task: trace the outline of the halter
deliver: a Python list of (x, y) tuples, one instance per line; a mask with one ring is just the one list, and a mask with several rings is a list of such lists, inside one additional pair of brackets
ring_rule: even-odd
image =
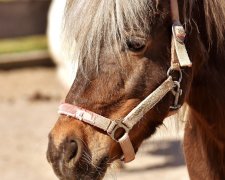
[[(182, 74), (181, 67), (191, 67), (192, 65), (187, 53), (184, 41), (186, 35), (183, 27), (180, 22), (179, 17), (179, 13), (177, 0), (170, 0), (171, 8), (171, 14), (173, 23), (172, 28), (171, 53), (171, 66), (168, 71), (166, 80), (137, 106), (125, 117), (121, 120), (117, 121), (104, 117), (100, 115), (77, 106), (65, 103), (61, 104), (58, 111), (59, 114), (69, 116), (105, 131), (111, 138), (120, 144), (123, 154), (124, 158), (123, 159), (126, 163), (131, 161), (135, 159), (135, 152), (131, 141), (129, 137), (129, 133), (133, 126), (137, 124), (149, 110), (153, 108), (167, 93), (171, 92), (174, 96), (174, 104), (170, 107), (172, 110), (176, 110), (182, 106), (179, 103), (179, 99), (182, 93), (182, 90), (180, 86), (182, 79)], [(179, 71), (179, 77), (177, 81), (172, 78), (172, 73), (175, 71)], [(123, 134), (119, 138), (114, 136), (119, 129), (123, 130)]]

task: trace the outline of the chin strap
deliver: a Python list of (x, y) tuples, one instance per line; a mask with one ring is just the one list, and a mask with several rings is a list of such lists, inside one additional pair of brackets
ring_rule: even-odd
[[(172, 92), (174, 96), (174, 103), (171, 107), (171, 109), (175, 110), (180, 107), (179, 103), (179, 99), (182, 93), (181, 89), (180, 84), (182, 80), (182, 76), (181, 67), (191, 67), (192, 64), (189, 58), (185, 47), (184, 40), (186, 35), (183, 27), (180, 22), (179, 17), (178, 7), (177, 0), (170, 0), (171, 6), (171, 14), (173, 22), (172, 30), (171, 53), (171, 66), (168, 72), (168, 78), (156, 89), (148, 96), (136, 107), (125, 117), (121, 120), (117, 121), (104, 117), (100, 115), (77, 106), (65, 103), (60, 105), (58, 113), (64, 115), (69, 116), (84, 122), (100, 129), (104, 131), (114, 140), (119, 143), (123, 152), (123, 159), (125, 163), (132, 161), (135, 157), (135, 151), (129, 136), (129, 134), (135, 124), (136, 125), (142, 119), (144, 115), (156, 105), (168, 92)], [(173, 80), (171, 75), (173, 71), (179, 71), (179, 76), (178, 80)], [(119, 137), (114, 136), (119, 130), (124, 133)]]

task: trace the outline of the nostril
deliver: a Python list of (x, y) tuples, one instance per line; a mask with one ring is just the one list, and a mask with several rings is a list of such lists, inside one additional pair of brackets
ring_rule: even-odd
[(65, 150), (65, 161), (68, 163), (73, 159), (75, 158), (78, 152), (78, 143), (74, 140), (70, 140), (67, 144)]

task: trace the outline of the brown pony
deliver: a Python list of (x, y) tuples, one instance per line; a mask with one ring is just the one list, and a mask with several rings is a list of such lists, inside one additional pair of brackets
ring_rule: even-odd
[[(70, 55), (79, 64), (75, 80), (65, 100), (66, 103), (95, 113), (109, 119), (120, 121), (134, 108), (163, 83), (168, 76), (167, 72), (170, 67), (171, 59), (171, 30), (172, 22), (170, 1), (158, 0), (68, 0), (65, 12), (65, 22), (64, 31), (67, 48), (71, 50)], [(183, 79), (181, 83), (182, 95), (178, 103), (186, 102), (187, 106), (184, 118), (186, 124), (184, 142), (184, 150), (189, 174), (191, 179), (201, 180), (224, 179), (225, 175), (225, 84), (225, 43), (224, 39), (225, 29), (225, 0), (179, 0), (180, 19), (186, 30), (185, 44), (190, 58), (193, 64), (192, 71), (188, 68), (182, 68)], [(84, 179), (102, 179), (109, 164), (123, 155), (124, 151), (118, 142), (114, 140), (103, 130), (79, 120), (78, 116), (61, 114), (55, 126), (49, 136), (49, 143), (47, 157), (59, 179), (69, 180)], [(174, 102), (174, 93), (168, 93), (140, 119), (129, 132), (129, 138), (136, 153), (143, 140), (150, 137), (163, 122), (170, 113), (170, 107)], [(123, 128), (116, 132), (117, 139), (124, 135)]]

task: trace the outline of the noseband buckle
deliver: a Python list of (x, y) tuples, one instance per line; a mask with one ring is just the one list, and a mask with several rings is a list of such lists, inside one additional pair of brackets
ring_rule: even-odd
[[(108, 128), (107, 132), (110, 137), (117, 142), (118, 142), (122, 139), (128, 135), (129, 129), (128, 127), (121, 122), (112, 121)], [(115, 137), (117, 132), (119, 131), (120, 129), (122, 133), (123, 131), (122, 135), (119, 135), (119, 137)]]

